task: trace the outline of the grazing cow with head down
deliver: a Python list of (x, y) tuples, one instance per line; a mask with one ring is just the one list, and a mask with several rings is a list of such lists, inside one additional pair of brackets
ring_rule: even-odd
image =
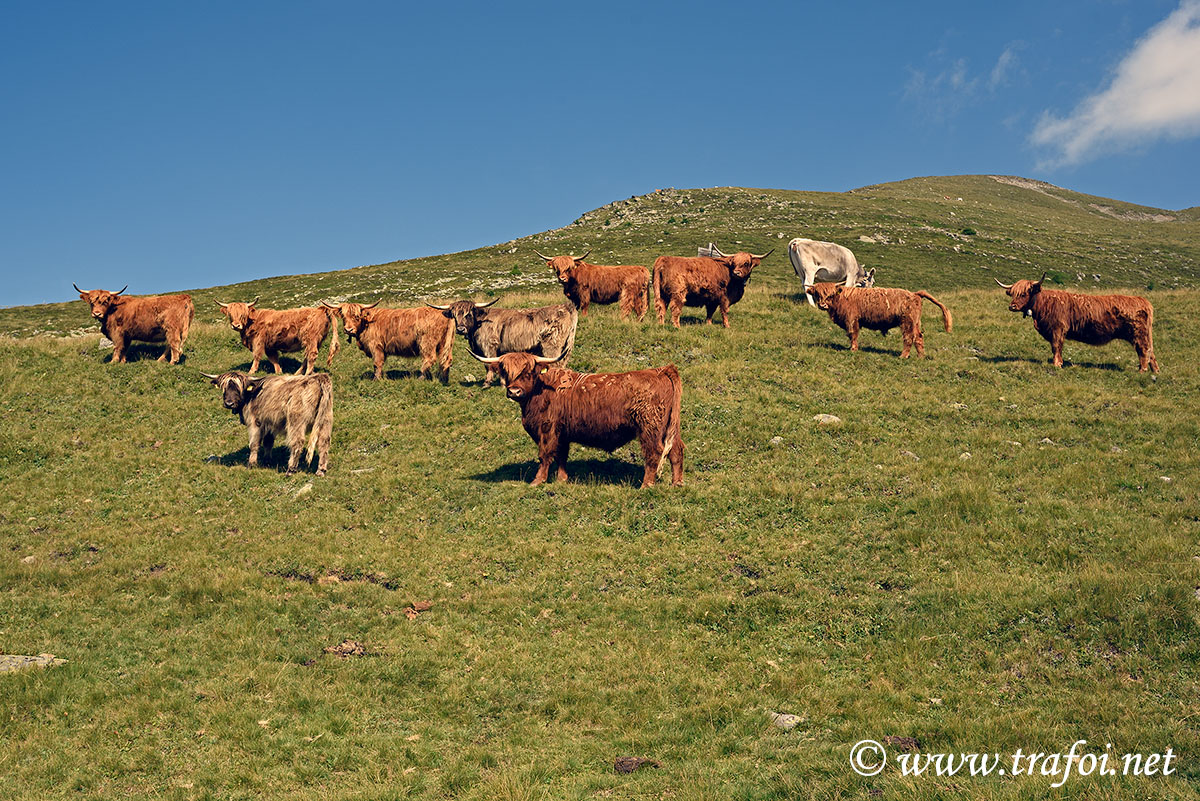
[(895, 327), (901, 328), (903, 346), (899, 357), (907, 358), (914, 343), (919, 357), (924, 357), (923, 335), (921, 328), (922, 298), (941, 308), (945, 332), (951, 332), (952, 314), (942, 303), (925, 291), (910, 292), (900, 288), (865, 288), (822, 282), (808, 288), (807, 292), (819, 308), (828, 312), (831, 320), (849, 334), (852, 352), (859, 350), (858, 337), (861, 326), (884, 333)]
[(220, 375), (200, 374), (222, 389), (224, 406), (238, 416), (249, 430), (249, 467), (257, 467), (260, 444), (270, 454), (276, 435), (285, 434), (289, 451), (288, 474), (295, 473), (309, 431), (311, 436), (305, 460), (310, 465), (315, 451), (318, 455), (316, 475), (322, 476), (326, 474), (333, 419), (332, 404), (332, 380), (328, 374), (254, 377), (240, 372), (227, 372)]
[(802, 279), (805, 292), (810, 305), (815, 305), (813, 295), (807, 290), (818, 281), (835, 283), (842, 282), (845, 287), (873, 287), (875, 270), (865, 271), (849, 249), (839, 244), (796, 237), (788, 243), (788, 252), (795, 274)]
[(720, 308), (724, 327), (729, 328), (728, 308), (742, 298), (753, 269), (775, 249), (771, 248), (766, 254), (757, 255), (746, 252), (710, 257), (692, 257), (662, 256), (655, 261), (653, 275), (653, 294), (658, 323), (662, 324), (669, 304), (673, 327), (680, 328), (680, 316), (683, 306), (704, 306), (707, 312), (706, 324), (711, 324), (715, 311)]
[(249, 369), (250, 374), (256, 372), (264, 354), (278, 374), (284, 372), (278, 360), (279, 354), (304, 350), (304, 363), (296, 370), (307, 375), (313, 372), (320, 345), (331, 332), (333, 337), (327, 360), (327, 368), (340, 346), (333, 311), (324, 307), (311, 307), (282, 310), (262, 309), (256, 308), (256, 299), (248, 303), (215, 301), (228, 319), (231, 327), (240, 334), (242, 344), (252, 351), (253, 359)]
[(439, 365), (442, 384), (448, 383), (452, 358), (454, 328), (450, 320), (438, 311), (424, 307), (417, 308), (379, 309), (376, 302), (371, 304), (343, 303), (337, 306), (326, 304), (342, 321), (348, 339), (357, 341), (361, 350), (373, 359), (376, 381), (382, 378), (384, 364), (387, 356), (420, 357), (422, 374), (425, 379), (432, 380), (431, 368), (435, 363)]
[(540, 485), (548, 479), (551, 463), (558, 462), (557, 480), (567, 482), (566, 464), (570, 445), (575, 443), (611, 452), (637, 438), (641, 447), (645, 465), (642, 488), (652, 486), (667, 459), (672, 465), (672, 485), (682, 485), (684, 446), (680, 431), (681, 380), (675, 365), (615, 374), (583, 374), (567, 369), (548, 367), (555, 360), (526, 353), (512, 353), (492, 358), (472, 354), (475, 358), (497, 368), (509, 398), (520, 404), (523, 426), (538, 448), (539, 468), (530, 485)]
[(637, 314), (639, 322), (643, 320), (648, 305), (647, 292), (650, 282), (650, 271), (643, 266), (633, 265), (601, 266), (584, 262), (589, 252), (580, 257), (562, 256), (548, 257), (534, 250), (554, 271), (563, 288), (564, 295), (579, 309), (580, 316), (586, 316), (590, 303), (607, 304), (618, 302), (621, 319), (628, 318), (632, 312)]
[(127, 287), (115, 293), (100, 289), (85, 291), (73, 284), (83, 301), (89, 305), (92, 315), (100, 324), (101, 332), (114, 343), (112, 362), (121, 363), (126, 362), (125, 351), (131, 341), (166, 342), (166, 348), (157, 361), (167, 360), (169, 354), (171, 364), (178, 364), (194, 315), (194, 306), (190, 296), (185, 294), (139, 297), (128, 297), (121, 295)]
[(1145, 299), (1137, 296), (1111, 295), (1096, 296), (1042, 288), (1044, 276), (1036, 282), (1022, 279), (1009, 286), (996, 280), (1010, 298), (1009, 310), (1033, 317), (1036, 329), (1052, 346), (1054, 367), (1063, 367), (1062, 349), (1065, 339), (1101, 346), (1115, 339), (1130, 342), (1138, 355), (1139, 371), (1159, 371), (1152, 340), (1153, 306)]
[[(465, 337), (469, 348), (475, 353), (489, 358), (512, 352), (526, 352), (546, 357), (565, 365), (573, 347), (578, 317), (578, 310), (570, 303), (532, 309), (488, 309), (497, 300), (481, 303), (465, 300), (446, 305), (427, 304), (454, 321), (457, 332)], [(484, 381), (485, 387), (495, 382), (496, 367), (489, 362)]]

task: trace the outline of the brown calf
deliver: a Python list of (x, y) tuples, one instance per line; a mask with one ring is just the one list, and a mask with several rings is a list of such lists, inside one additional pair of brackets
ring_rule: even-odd
[(654, 263), (652, 291), (658, 323), (663, 324), (667, 306), (670, 306), (672, 323), (676, 329), (680, 327), (680, 314), (683, 306), (704, 306), (707, 312), (706, 324), (711, 324), (713, 315), (717, 309), (721, 310), (724, 327), (729, 328), (728, 307), (742, 298), (753, 269), (775, 249), (773, 248), (765, 254), (759, 255), (743, 252), (714, 258), (661, 256)]
[(1138, 355), (1139, 371), (1159, 371), (1153, 348), (1152, 330), (1153, 320), (1153, 306), (1145, 299), (1137, 296), (1111, 295), (1095, 296), (1057, 290), (1042, 289), (1045, 273), (1039, 281), (1020, 280), (1008, 286), (996, 280), (1011, 298), (1009, 309), (1033, 317), (1036, 329), (1052, 346), (1053, 366), (1063, 367), (1062, 351), (1065, 338), (1093, 345), (1102, 345), (1116, 339), (1130, 342)]
[(139, 297), (121, 296), (127, 287), (115, 293), (100, 289), (85, 291), (73, 284), (83, 301), (89, 305), (93, 317), (99, 322), (103, 335), (114, 343), (112, 362), (121, 363), (126, 362), (125, 351), (131, 341), (166, 342), (166, 348), (157, 361), (163, 361), (170, 357), (170, 364), (178, 364), (194, 315), (194, 306), (188, 294)]
[(555, 360), (526, 353), (511, 353), (492, 358), (471, 354), (481, 361), (497, 368), (509, 398), (520, 404), (523, 426), (538, 448), (540, 466), (530, 485), (540, 485), (548, 479), (551, 463), (558, 462), (557, 480), (567, 481), (566, 465), (570, 444), (577, 443), (611, 452), (636, 438), (641, 446), (645, 464), (642, 488), (652, 486), (667, 459), (672, 465), (672, 485), (682, 485), (684, 445), (680, 432), (681, 380), (674, 365), (616, 374), (583, 374), (567, 369), (547, 367)]
[(647, 292), (650, 282), (650, 272), (645, 266), (633, 265), (601, 266), (584, 262), (588, 252), (581, 257), (565, 256), (548, 257), (534, 250), (554, 271), (562, 286), (564, 294), (579, 310), (580, 316), (586, 316), (590, 303), (607, 304), (618, 302), (621, 319), (626, 319), (633, 313), (637, 314), (639, 322), (643, 320), (648, 306)]
[(815, 297), (818, 308), (828, 312), (831, 320), (848, 333), (852, 351), (859, 350), (858, 337), (860, 328), (864, 327), (885, 333), (892, 328), (900, 327), (904, 344), (899, 357), (907, 358), (914, 343), (919, 357), (924, 357), (923, 335), (921, 328), (922, 298), (941, 308), (945, 332), (951, 331), (952, 319), (950, 311), (939, 301), (925, 291), (910, 292), (900, 288), (881, 288), (847, 287), (843, 285), (824, 282), (809, 287), (806, 292)]
[(305, 460), (310, 465), (315, 451), (319, 456), (316, 474), (322, 476), (326, 474), (333, 419), (332, 404), (332, 381), (329, 374), (253, 377), (241, 372), (229, 372), (219, 375), (200, 374), (222, 389), (224, 406), (238, 416), (249, 430), (249, 467), (257, 467), (260, 444), (270, 454), (276, 435), (285, 433), (289, 455), (287, 471), (290, 475), (296, 471), (306, 437), (311, 430), (311, 437)]
[(452, 358), (454, 327), (451, 321), (438, 311), (430, 308), (375, 308), (378, 302), (371, 304), (343, 303), (338, 306), (326, 304), (343, 321), (343, 328), (349, 340), (357, 340), (360, 349), (374, 360), (376, 381), (382, 378), (384, 364), (387, 356), (420, 357), (422, 374), (425, 379), (431, 380), (431, 367), (435, 362), (439, 365), (442, 384), (448, 383)]
[[(464, 336), (470, 350), (477, 354), (492, 357), (511, 352), (527, 352), (551, 358), (565, 365), (573, 348), (579, 312), (571, 303), (530, 309), (487, 308), (497, 301), (482, 303), (465, 300), (442, 306), (427, 304), (452, 320), (458, 333)], [(497, 369), (494, 364), (488, 364), (484, 381), (485, 387), (494, 383)]]
[(284, 372), (278, 360), (279, 353), (305, 351), (304, 361), (297, 373), (312, 374), (320, 345), (332, 331), (333, 337), (327, 360), (328, 368), (340, 346), (333, 311), (325, 307), (311, 307), (283, 310), (261, 309), (256, 307), (257, 298), (249, 303), (215, 301), (228, 319), (231, 327), (240, 334), (242, 344), (252, 351), (253, 359), (248, 372), (255, 373), (264, 354), (278, 374)]

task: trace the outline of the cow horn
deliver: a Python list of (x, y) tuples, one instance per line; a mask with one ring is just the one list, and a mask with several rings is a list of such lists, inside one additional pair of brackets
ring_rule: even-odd
[(1013, 284), (1005, 284), (994, 278), (994, 280), (998, 285), (1007, 290), (1012, 288)]
[(230, 304), (226, 302), (216, 301), (214, 302), (222, 308), (227, 308)]
[(497, 297), (485, 303), (474, 302), (475, 308), (479, 309), (488, 307), (492, 305), (500, 299)]
[(127, 287), (128, 289), (128, 284), (119, 291), (112, 293), (115, 295), (119, 295), (126, 291)]
[(489, 365), (498, 363), (501, 359), (499, 356), (495, 357), (489, 357), (481, 356), (474, 352), (473, 348), (468, 347), (468, 351), (472, 357), (481, 362)]
[(1040, 287), (1044, 280), (1047, 274), (1046, 272), (1043, 272), (1043, 276), (1042, 274), (1041, 278), (1034, 284)]
[(76, 290), (82, 294), (84, 294), (84, 290), (81, 290), (73, 281), (73, 286)]
[(576, 263), (581, 262), (590, 254), (591, 248), (582, 256), (578, 257), (571, 257)]
[(247, 304), (245, 305), (253, 307), (257, 302), (259, 298), (257, 296)]
[(380, 300), (378, 300), (373, 303), (368, 305), (361, 306), (363, 310), (373, 308), (379, 304)]
[(200, 375), (207, 379), (215, 381), (219, 378), (219, 375), (212, 375), (201, 372), (200, 371)]
[(776, 249), (773, 247), (768, 251), (764, 254), (760, 255), (751, 254), (752, 258), (760, 260), (764, 259), (770, 255)]
[(339, 309), (339, 306), (330, 304), (327, 301), (323, 300), (319, 303), (322, 307), (332, 309)]
[(426, 305), (430, 307), (438, 310), (443, 311), (449, 310), (450, 305), (438, 305), (426, 302)]
[(537, 256), (545, 261), (549, 262), (553, 260), (553, 257), (548, 257), (538, 251), (535, 248), (533, 252), (537, 255)]
[(534, 355), (535, 362), (538, 364), (550, 364), (558, 362), (562, 360), (566, 354), (564, 353), (557, 357), (547, 357)]

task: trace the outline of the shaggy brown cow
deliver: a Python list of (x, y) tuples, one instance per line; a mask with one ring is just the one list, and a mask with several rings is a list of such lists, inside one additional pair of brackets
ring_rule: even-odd
[(190, 296), (185, 294), (139, 297), (122, 297), (126, 287), (116, 293), (100, 289), (85, 291), (73, 284), (81, 299), (90, 306), (92, 316), (100, 323), (101, 333), (115, 344), (111, 362), (122, 363), (126, 361), (125, 351), (131, 341), (166, 342), (166, 348), (157, 361), (163, 361), (170, 357), (170, 364), (178, 364), (194, 315), (194, 306)]
[(611, 452), (636, 438), (641, 446), (645, 464), (642, 488), (652, 486), (667, 459), (672, 465), (672, 485), (682, 485), (684, 446), (680, 431), (681, 380), (675, 365), (615, 374), (587, 374), (547, 366), (555, 360), (526, 353), (511, 353), (495, 358), (472, 356), (498, 369), (509, 398), (520, 404), (523, 426), (538, 448), (540, 464), (531, 486), (546, 482), (552, 462), (558, 461), (557, 480), (568, 481), (566, 466), (570, 444), (577, 443)]
[(586, 316), (590, 303), (607, 304), (618, 302), (621, 319), (627, 319), (631, 313), (637, 314), (639, 322), (643, 321), (648, 305), (647, 292), (650, 282), (650, 271), (643, 266), (635, 265), (601, 266), (584, 262), (590, 250), (581, 257), (565, 256), (548, 257), (535, 250), (536, 254), (554, 271), (562, 286), (564, 294), (579, 310), (580, 316)]
[(1033, 317), (1037, 331), (1052, 345), (1053, 366), (1063, 367), (1062, 351), (1065, 338), (1093, 345), (1102, 345), (1118, 338), (1131, 343), (1137, 353), (1140, 371), (1159, 372), (1152, 341), (1153, 307), (1146, 299), (1137, 296), (1111, 295), (1094, 296), (1058, 290), (1041, 289), (1044, 275), (1036, 282), (1022, 279), (1010, 285), (996, 281), (1012, 299), (1009, 305), (1010, 311), (1022, 313)]
[(942, 303), (925, 291), (910, 292), (900, 288), (876, 288), (848, 287), (823, 281), (808, 288), (807, 293), (816, 298), (816, 305), (829, 313), (830, 319), (848, 333), (852, 351), (859, 351), (858, 338), (860, 327), (878, 330), (885, 334), (892, 328), (900, 327), (904, 344), (899, 357), (907, 358), (914, 343), (919, 357), (924, 357), (923, 335), (921, 328), (922, 299), (928, 300), (941, 309), (945, 331), (950, 332), (952, 324), (951, 313)]
[(759, 255), (743, 252), (713, 258), (662, 256), (655, 261), (653, 275), (653, 295), (658, 323), (663, 324), (667, 306), (670, 305), (672, 322), (675, 328), (680, 328), (679, 318), (683, 306), (704, 306), (707, 312), (706, 324), (711, 324), (713, 315), (717, 308), (721, 310), (724, 327), (729, 328), (728, 308), (742, 298), (753, 269), (775, 249), (773, 248), (765, 254)]
[[(485, 303), (459, 301), (446, 305), (427, 304), (454, 321), (457, 332), (465, 337), (469, 347), (474, 353), (492, 357), (511, 352), (527, 352), (551, 358), (565, 365), (573, 348), (579, 312), (571, 303), (531, 309), (488, 309), (496, 300)], [(495, 365), (488, 364), (483, 385), (492, 385), (497, 375)]]
[(439, 365), (442, 384), (448, 383), (452, 358), (454, 328), (450, 320), (437, 311), (426, 307), (393, 309), (389, 308), (377, 309), (377, 302), (372, 304), (344, 303), (337, 306), (323, 304), (342, 320), (345, 333), (350, 340), (357, 340), (360, 349), (373, 359), (375, 369), (374, 378), (379, 381), (382, 377), (386, 356), (420, 357), (422, 374), (425, 379), (432, 380), (431, 367), (435, 362)]
[(248, 372), (255, 373), (264, 354), (278, 374), (284, 372), (278, 360), (279, 354), (304, 350), (304, 363), (296, 370), (307, 375), (313, 372), (320, 345), (331, 332), (333, 337), (327, 360), (327, 367), (331, 366), (333, 358), (340, 346), (333, 311), (325, 307), (311, 307), (283, 310), (261, 309), (256, 307), (257, 298), (249, 303), (215, 301), (228, 319), (231, 327), (240, 334), (243, 345), (252, 351), (253, 358)]
[(326, 474), (333, 419), (332, 404), (332, 381), (329, 374), (253, 377), (241, 372), (227, 372), (220, 375), (200, 374), (222, 389), (225, 407), (238, 415), (249, 431), (249, 467), (257, 467), (260, 444), (270, 454), (276, 435), (285, 433), (289, 455), (287, 473), (295, 473), (309, 431), (311, 436), (305, 460), (310, 465), (315, 451), (319, 454), (316, 475), (322, 476)]

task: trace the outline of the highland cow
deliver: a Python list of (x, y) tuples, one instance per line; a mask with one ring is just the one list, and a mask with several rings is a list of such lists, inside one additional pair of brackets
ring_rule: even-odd
[[(468, 347), (476, 354), (493, 357), (512, 352), (526, 352), (547, 357), (565, 365), (573, 348), (579, 311), (571, 303), (531, 309), (488, 309), (496, 300), (480, 303), (467, 300), (445, 305), (427, 304), (454, 321), (456, 330), (467, 340)], [(485, 387), (494, 383), (497, 374), (494, 364), (488, 364), (484, 382)]]
[(349, 340), (356, 340), (361, 350), (373, 359), (375, 369), (374, 379), (381, 380), (386, 356), (420, 357), (422, 376), (428, 380), (432, 380), (431, 367), (438, 363), (442, 384), (448, 383), (452, 358), (454, 327), (451, 321), (438, 311), (424, 307), (414, 308), (376, 308), (377, 302), (372, 304), (344, 303), (337, 306), (326, 304), (343, 322), (343, 328)]
[(711, 324), (715, 311), (720, 308), (724, 327), (729, 328), (729, 306), (741, 300), (753, 269), (775, 249), (761, 255), (742, 252), (714, 257), (693, 257), (661, 256), (654, 262), (652, 295), (653, 294), (658, 324), (662, 324), (669, 305), (673, 327), (679, 328), (682, 308), (702, 306), (707, 310), (706, 324)]
[(304, 351), (304, 360), (297, 373), (312, 374), (320, 345), (331, 332), (333, 337), (327, 360), (327, 367), (331, 366), (333, 358), (340, 346), (333, 311), (325, 307), (311, 307), (283, 310), (261, 309), (256, 307), (257, 298), (249, 303), (215, 301), (228, 319), (231, 327), (240, 334), (242, 344), (252, 352), (253, 359), (249, 369), (250, 373), (256, 373), (264, 354), (277, 374), (284, 372), (278, 359), (280, 353)]
[(947, 307), (925, 291), (912, 292), (897, 288), (875, 288), (847, 287), (841, 284), (822, 282), (808, 288), (807, 293), (816, 300), (817, 307), (828, 312), (831, 320), (846, 331), (849, 337), (852, 351), (859, 350), (858, 337), (860, 328), (865, 327), (886, 334), (892, 328), (901, 328), (903, 343), (900, 358), (909, 358), (911, 347), (916, 346), (918, 358), (925, 356), (921, 324), (922, 298), (941, 308), (945, 332), (951, 332), (952, 316)]
[(138, 297), (126, 297), (122, 295), (127, 286), (115, 293), (100, 289), (85, 291), (73, 284), (83, 301), (89, 305), (92, 315), (99, 323), (102, 334), (113, 342), (114, 347), (111, 362), (122, 363), (126, 361), (125, 351), (131, 341), (166, 342), (166, 347), (157, 361), (170, 360), (171, 365), (178, 363), (194, 317), (194, 306), (190, 296), (185, 294)]
[(1062, 353), (1064, 340), (1068, 339), (1092, 345), (1104, 345), (1115, 339), (1127, 341), (1134, 347), (1139, 361), (1139, 371), (1159, 371), (1153, 348), (1153, 307), (1145, 298), (1125, 295), (1088, 295), (1058, 290), (1042, 289), (1045, 274), (1036, 282), (1023, 279), (1009, 285), (996, 281), (1011, 299), (1009, 310), (1033, 317), (1036, 330), (1052, 345), (1052, 363), (1056, 368), (1064, 365)]
[(326, 474), (333, 422), (332, 399), (332, 380), (328, 374), (254, 377), (240, 372), (227, 372), (220, 375), (200, 374), (222, 389), (224, 406), (239, 417), (248, 428), (249, 440), (249, 468), (257, 467), (260, 446), (270, 453), (277, 435), (285, 433), (289, 452), (287, 474), (295, 473), (307, 435), (310, 439), (305, 461), (311, 465), (314, 453), (318, 454), (316, 474), (322, 476)]
[(795, 273), (802, 281), (809, 305), (816, 305), (809, 288), (819, 281), (835, 283), (840, 282), (847, 287), (873, 287), (875, 270), (865, 271), (849, 249), (839, 244), (796, 237), (788, 243), (788, 254)]
[(546, 256), (535, 250), (536, 254), (554, 271), (562, 286), (564, 294), (578, 309), (581, 317), (586, 317), (590, 303), (604, 304), (619, 303), (620, 318), (625, 319), (632, 313), (637, 315), (639, 322), (643, 321), (648, 305), (647, 291), (650, 284), (650, 272), (646, 267), (638, 265), (607, 266), (591, 264), (584, 261), (590, 251), (579, 258), (571, 256)]

